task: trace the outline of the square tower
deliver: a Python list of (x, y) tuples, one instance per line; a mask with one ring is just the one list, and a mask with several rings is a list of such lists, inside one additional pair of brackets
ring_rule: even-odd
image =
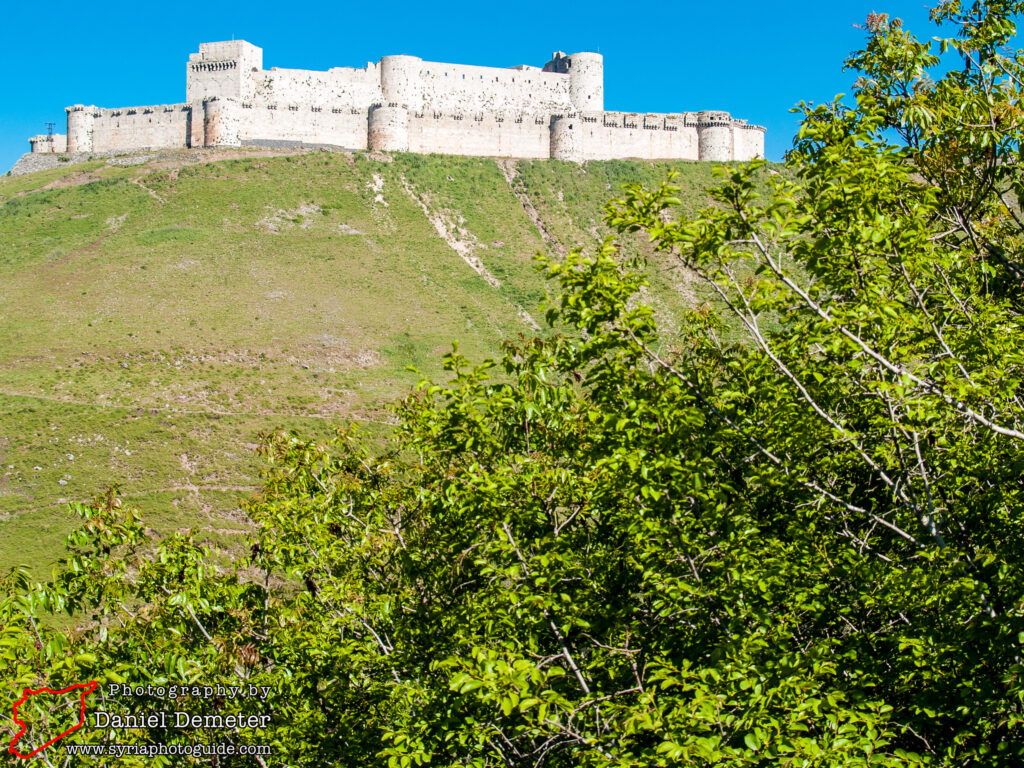
[(200, 43), (198, 53), (190, 54), (186, 77), (186, 100), (192, 103), (215, 97), (220, 98), (247, 99), (252, 97), (254, 85), (254, 75), (262, 70), (262, 49), (243, 40)]

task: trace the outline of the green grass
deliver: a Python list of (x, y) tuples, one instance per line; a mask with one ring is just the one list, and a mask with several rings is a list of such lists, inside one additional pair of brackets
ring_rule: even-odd
[[(0, 181), (0, 570), (20, 562), (46, 569), (59, 554), (61, 540), (73, 524), (65, 501), (85, 499), (116, 482), (125, 498), (141, 506), (156, 533), (195, 527), (214, 545), (227, 548), (247, 523), (239, 516), (236, 499), (258, 486), (257, 434), (278, 427), (326, 436), (335, 423), (360, 419), (379, 434), (387, 417), (382, 404), (406, 392), (417, 378), (410, 365), (437, 377), (440, 357), (456, 339), (470, 357), (495, 356), (501, 340), (533, 332), (519, 308), (537, 317), (546, 287), (532, 260), (548, 247), (494, 160), (398, 154), (390, 163), (359, 155), (320, 152), (280, 156), (254, 152), (250, 157), (191, 164), (187, 155), (170, 153), (138, 166), (114, 167), (97, 161)], [(600, 208), (627, 181), (657, 183), (667, 173), (667, 164), (612, 162), (579, 166), (551, 161), (519, 162), (517, 190), (533, 202), (559, 247), (595, 243), (605, 234)], [(666, 319), (694, 301), (684, 278), (660, 268), (652, 273), (651, 301)], [(499, 285), (491, 285), (439, 236), (420, 203), (445, 221)], [(713, 182), (708, 165), (685, 165), (682, 182), (690, 211), (707, 202), (699, 191)]]
[(60, 166), (54, 169), (24, 175), (8, 177), (0, 177), (0, 202), (5, 202), (31, 191), (37, 190), (49, 184), (72, 177), (86, 174), (97, 169), (106, 167), (104, 161), (92, 161), (71, 166)]

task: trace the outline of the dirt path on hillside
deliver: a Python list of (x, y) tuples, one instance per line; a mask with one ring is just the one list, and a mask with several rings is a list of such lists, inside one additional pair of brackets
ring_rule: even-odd
[(424, 193), (418, 193), (403, 176), (402, 181), (404, 189), (411, 199), (418, 204), (440, 237), (479, 275), (492, 287), (500, 287), (501, 283), (493, 274), (489, 272), (475, 252), (479, 247), (479, 242), (475, 236), (459, 224), (450, 211), (432, 208), (429, 197)]
[(497, 162), (511, 190), (518, 199), (543, 240), (558, 256), (563, 257), (568, 253), (568, 249), (563, 246), (551, 235), (534, 204), (533, 204), (519, 180), (518, 170), (514, 159), (502, 159)]
[[(418, 193), (403, 176), (402, 180), (403, 188), (412, 200), (418, 204), (440, 237), (473, 269), (492, 287), (500, 288), (501, 283), (484, 265), (479, 257), (475, 255), (475, 251), (482, 247), (475, 235), (464, 228), (451, 211), (433, 208), (429, 198), (425, 193)], [(541, 327), (524, 307), (515, 303), (516, 313), (520, 320), (537, 332)]]
[(165, 199), (152, 189), (144, 184), (142, 180), (145, 176), (139, 176), (131, 179), (131, 182), (142, 189), (155, 199), (161, 204), (166, 203)]
[(88, 171), (81, 171), (55, 180), (33, 190), (26, 190), (21, 194), (27, 194), (39, 191), (45, 191), (64, 188), (81, 185), (102, 180), (103, 177), (96, 174), (96, 168)]

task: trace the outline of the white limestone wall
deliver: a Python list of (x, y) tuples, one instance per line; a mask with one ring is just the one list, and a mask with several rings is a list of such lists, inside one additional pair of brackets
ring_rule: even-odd
[(734, 159), (735, 155), (733, 140), (733, 121), (729, 113), (717, 111), (702, 111), (697, 114), (699, 150), (700, 160), (707, 161), (726, 162)]
[[(495, 112), (549, 114), (574, 110), (570, 92), (570, 75), (544, 72), (538, 68), (510, 69), (428, 62), (412, 56), (386, 56), (378, 64), (368, 63), (367, 68), (335, 68), (324, 72), (276, 68), (252, 74), (251, 98), (256, 102), (286, 104), (313, 104), (367, 108), (376, 103), (404, 106), (415, 111), (427, 110), (464, 113)], [(594, 86), (590, 84), (586, 93), (603, 103), (603, 85)]]
[(744, 123), (733, 125), (733, 141), (735, 160), (746, 161), (765, 157), (765, 137), (766, 129), (760, 126), (753, 126)]
[(604, 111), (603, 68), (603, 57), (597, 53), (584, 52), (570, 55), (567, 59), (570, 99), (575, 109), (579, 111)]
[(699, 146), (696, 126), (680, 114), (673, 115), (613, 112), (581, 113), (556, 119), (552, 123), (552, 158), (580, 161), (636, 158), (654, 160), (699, 160)]
[(188, 133), (188, 146), (196, 148), (205, 146), (205, 110), (203, 102), (194, 102), (189, 105), (188, 123), (187, 127)]
[(262, 69), (262, 49), (247, 42), (239, 40), (200, 44), (199, 52), (191, 54), (186, 65), (186, 101), (199, 102), (209, 98), (252, 98), (253, 75)]
[(470, 115), (425, 112), (411, 114), (408, 123), (409, 151), (427, 154), (431, 153), (473, 156), (509, 157), (538, 159), (550, 157), (550, 145), (548, 119), (542, 116), (488, 113)]
[(244, 132), (247, 123), (240, 102), (232, 99), (210, 99), (203, 103), (204, 147), (235, 147), (240, 146), (242, 142), (241, 137)]
[(30, 138), (31, 153), (36, 154), (46, 154), (65, 153), (67, 150), (67, 134), (47, 134), (45, 135), (37, 135)]
[(501, 112), (531, 114), (547, 114), (571, 111), (572, 107), (569, 91), (569, 77), (558, 73), (547, 73), (535, 68), (525, 69), (510, 69), (429, 62), (422, 62), (421, 75), (422, 109), (467, 114), (483, 112)]
[(314, 105), (324, 107), (360, 107), (365, 110), (372, 104), (382, 101), (379, 67), (371, 63), (365, 69), (353, 68), (333, 68), (325, 72), (275, 68), (252, 73), (251, 101), (261, 104), (275, 104), (282, 108), (291, 105)]
[(91, 151), (103, 152), (157, 148), (182, 148), (188, 146), (190, 106), (186, 104), (145, 106), (117, 109), (98, 109), (94, 115)]
[(422, 108), (423, 100), (421, 74), (423, 62), (418, 56), (394, 55), (382, 58), (379, 65), (381, 102), (386, 105), (392, 105), (409, 109), (418, 110)]
[(367, 145), (370, 150), (381, 151), (409, 151), (410, 145), (409, 110), (404, 107), (377, 106), (370, 109), (367, 121), (368, 130)]
[(94, 106), (77, 104), (66, 108), (67, 118), (67, 152), (87, 152), (93, 150), (93, 139), (95, 116), (99, 110)]
[(349, 149), (362, 149), (367, 147), (367, 111), (348, 108), (295, 105), (288, 107), (245, 102), (235, 102), (231, 104), (229, 120), (237, 120), (237, 128), (232, 131), (238, 143), (269, 144), (305, 144), (326, 145)]
[(572, 162), (581, 162), (585, 159), (583, 151), (584, 138), (581, 121), (578, 115), (574, 114), (567, 116), (556, 116), (551, 120), (549, 130), (549, 158)]

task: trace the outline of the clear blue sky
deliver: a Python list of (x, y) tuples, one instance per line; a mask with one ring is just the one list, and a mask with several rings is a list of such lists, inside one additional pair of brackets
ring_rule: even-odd
[(853, 27), (874, 10), (901, 17), (921, 38), (934, 35), (924, 0), (827, 0), (823, 2), (627, 2), (607, 3), (465, 0), (414, 3), (354, 2), (313, 3), (215, 2), (153, 6), (121, 0), (91, 3), (56, 1), (33, 3), (18, 1), (6, 4), (0, 52), (3, 94), (0, 104), (0, 173), (5, 172), (28, 147), (28, 136), (45, 132), (44, 122), (53, 120), (64, 133), (65, 106), (78, 103), (112, 107), (184, 102), (185, 62), (200, 42), (241, 38), (264, 48), (264, 65), (324, 70), (332, 66), (362, 66), (387, 54), (412, 54), (428, 60), (496, 66), (545, 63), (552, 51), (599, 50), (605, 57), (605, 109), (663, 112), (721, 109), (767, 127), (767, 155), (779, 160), (795, 133), (796, 118), (787, 111), (799, 100), (822, 102), (848, 90), (853, 76), (842, 71), (843, 59), (862, 44), (864, 33)]

